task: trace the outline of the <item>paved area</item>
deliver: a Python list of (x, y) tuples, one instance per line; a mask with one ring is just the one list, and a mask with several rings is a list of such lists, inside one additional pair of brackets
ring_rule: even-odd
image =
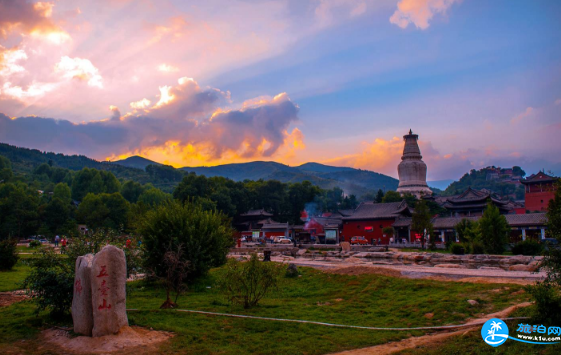
[(525, 271), (507, 271), (500, 269), (464, 269), (452, 268), (432, 267), (416, 265), (384, 265), (365, 262), (343, 262), (287, 258), (278, 256), (271, 258), (275, 261), (289, 261), (297, 265), (325, 269), (357, 267), (362, 267), (366, 266), (379, 269), (385, 269), (399, 271), (402, 276), (410, 278), (436, 278), (441, 277), (446, 279), (457, 280), (469, 278), (489, 279), (490, 282), (504, 280), (519, 280), (525, 283), (531, 283), (545, 278), (545, 272), (534, 273)]

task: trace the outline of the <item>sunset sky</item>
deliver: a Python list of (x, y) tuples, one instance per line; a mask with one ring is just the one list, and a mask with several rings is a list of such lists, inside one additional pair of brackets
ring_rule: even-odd
[(46, 1), (0, 0), (0, 142), (48, 151), (86, 155), (99, 160), (116, 159), (137, 155), (178, 167), (269, 160), (295, 165), (311, 161), (366, 169), (396, 176), (404, 136), (410, 128), (420, 136), (421, 151), (428, 166), (428, 180), (456, 179), (474, 167), (521, 165), (529, 174), (544, 169), (561, 175), (561, 1), (489, 0), (216, 0), (194, 1), (147, 0)]

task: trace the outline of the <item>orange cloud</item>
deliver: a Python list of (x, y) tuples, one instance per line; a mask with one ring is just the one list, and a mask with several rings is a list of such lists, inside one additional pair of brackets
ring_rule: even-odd
[(397, 9), (390, 18), (390, 22), (402, 28), (406, 28), (410, 23), (423, 30), (428, 28), (430, 24), (429, 23), (435, 14), (442, 13), (446, 13), (447, 9), (457, 2), (461, 2), (461, 0), (402, 0), (397, 4)]
[(54, 3), (44, 2), (31, 3), (27, 1), (0, 1), (0, 36), (6, 38), (12, 33), (17, 33), (21, 35), (27, 34), (44, 38), (58, 45), (71, 37), (51, 19), (53, 10)]
[(362, 144), (363, 148), (361, 152), (357, 154), (353, 154), (326, 160), (323, 163), (340, 166), (346, 166), (371, 170), (381, 172), (390, 173), (394, 176), (403, 151), (403, 140), (394, 136), (391, 140), (387, 140), (379, 138), (375, 139), (373, 143), (363, 142)]

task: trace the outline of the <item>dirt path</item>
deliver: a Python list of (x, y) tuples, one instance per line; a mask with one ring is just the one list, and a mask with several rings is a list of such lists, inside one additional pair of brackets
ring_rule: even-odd
[(486, 321), (491, 318), (504, 318), (506, 317), (515, 310), (519, 308), (530, 306), (531, 302), (527, 302), (509, 307), (501, 311), (495, 313), (489, 314), (484, 317), (470, 320), (465, 324), (473, 324), (474, 328), (466, 329), (450, 332), (442, 332), (416, 337), (407, 338), (398, 342), (393, 342), (365, 348), (346, 351), (332, 354), (333, 355), (382, 355), (389, 354), (408, 349), (412, 349), (422, 345), (433, 345), (443, 341), (453, 336), (464, 334), (468, 332), (473, 331), (475, 327), (481, 327), (478, 323)]
[(19, 302), (25, 299), (29, 298), (30, 297), (26, 295), (24, 290), (17, 290), (19, 291), (4, 292), (0, 292), (0, 307), (5, 307), (17, 302)]

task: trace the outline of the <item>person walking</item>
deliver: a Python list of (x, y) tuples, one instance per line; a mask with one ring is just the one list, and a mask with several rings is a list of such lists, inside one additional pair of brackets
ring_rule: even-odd
[(67, 241), (65, 237), (63, 237), (61, 241), (61, 254), (64, 254), (66, 249)]
[(58, 247), (58, 246), (60, 239), (59, 235), (56, 235), (54, 240), (55, 248)]

